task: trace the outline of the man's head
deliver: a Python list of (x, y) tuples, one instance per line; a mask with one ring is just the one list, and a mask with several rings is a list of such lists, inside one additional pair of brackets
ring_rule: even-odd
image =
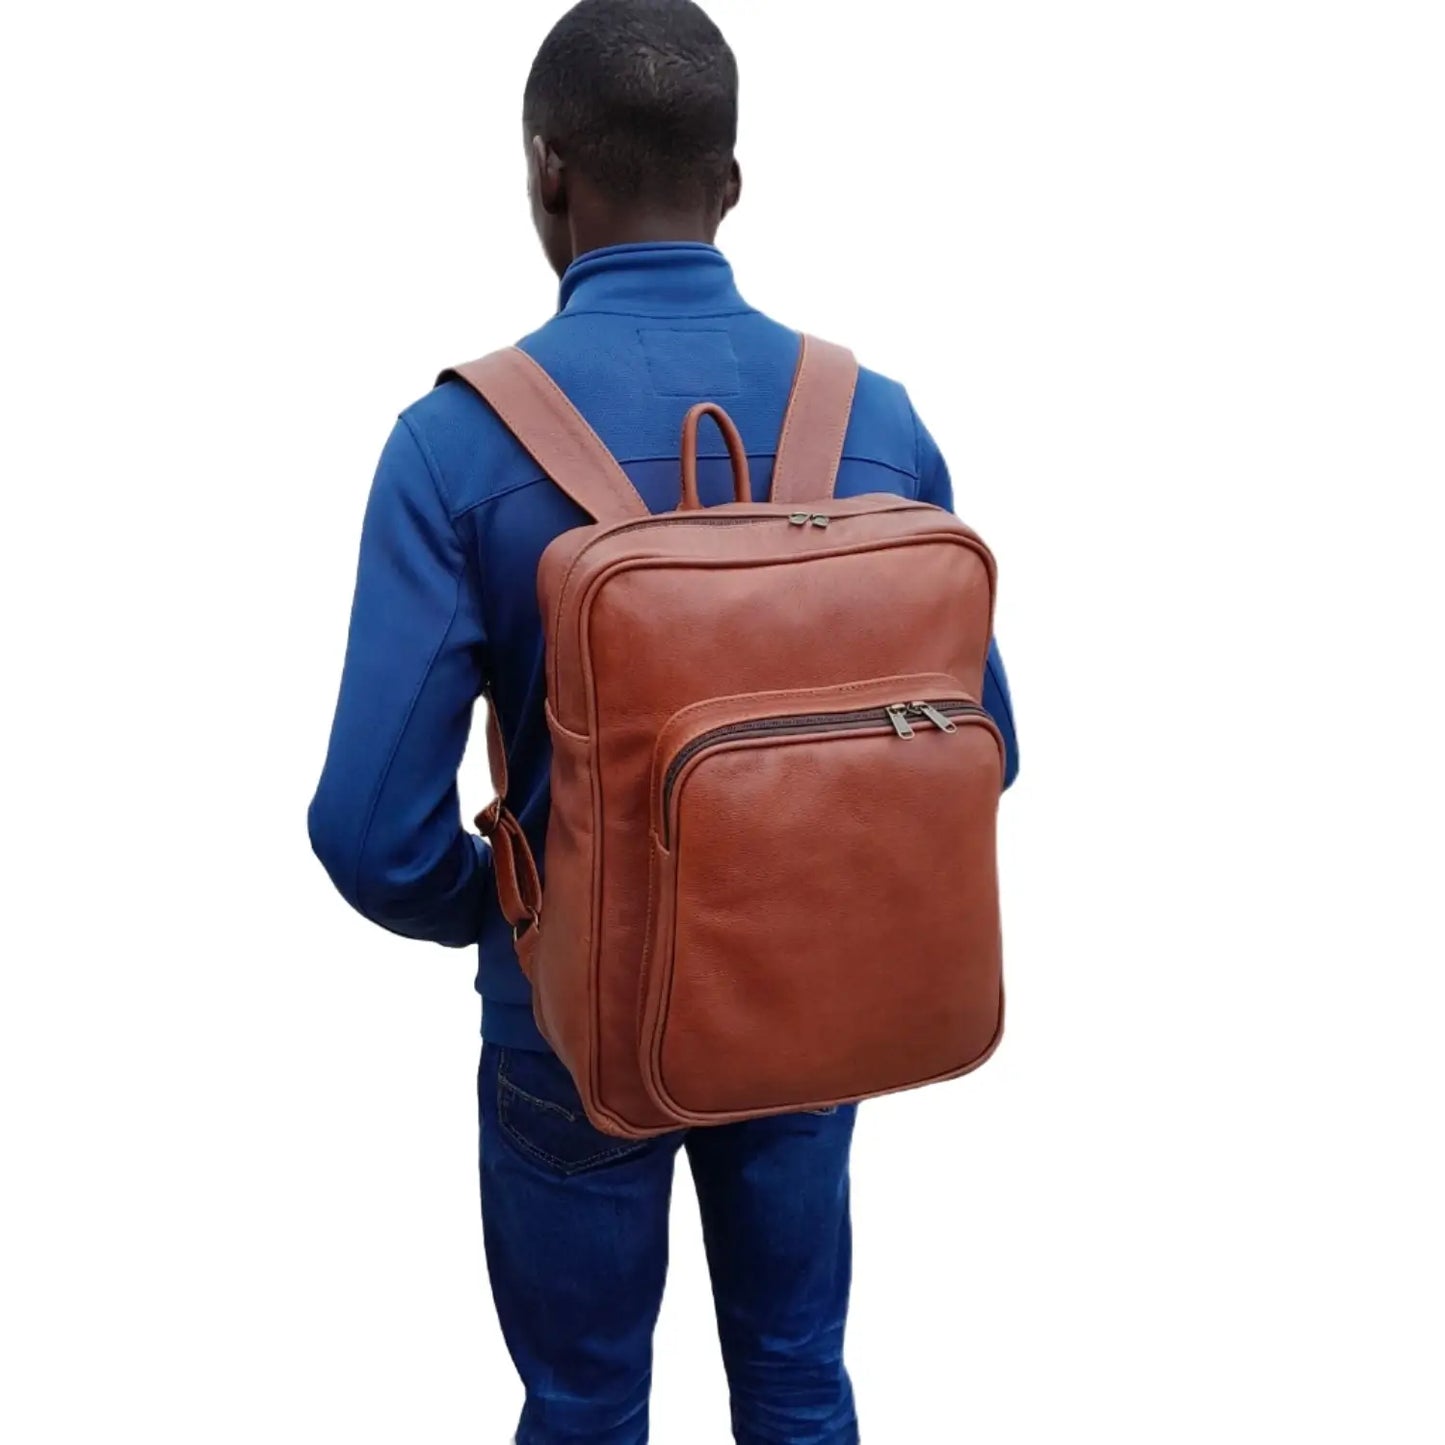
[(693, 0), (582, 0), (550, 31), (534, 62), (524, 94), (524, 131), (528, 149), (529, 189), (536, 226), (550, 262), (560, 275), (575, 256), (603, 245), (650, 240), (712, 240), (721, 219), (738, 200), (740, 176), (734, 155), (737, 125), (738, 79), (735, 57), (718, 29)]

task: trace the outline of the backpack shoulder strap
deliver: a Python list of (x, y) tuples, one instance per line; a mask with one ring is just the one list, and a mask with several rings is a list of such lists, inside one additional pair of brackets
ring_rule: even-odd
[[(518, 348), (509, 348), (443, 372), (437, 383), (458, 378), (474, 388), (543, 471), (569, 497), (598, 523), (649, 516), (648, 508), (610, 452), (545, 370)], [(505, 746), (495, 705), (488, 699), (488, 756), (497, 797), (475, 820), (491, 847), (494, 876), (502, 912), (512, 926), (518, 960), (529, 979), (538, 939), (542, 894), (539, 872), (523, 827), (506, 803), (508, 788)]]
[(612, 522), (650, 515), (647, 507), (614, 457), (546, 371), (526, 353), (513, 346), (443, 372), (437, 383), (457, 377), (477, 391), (551, 480), (597, 522)]
[(804, 334), (801, 343), (793, 387), (783, 424), (774, 468), (771, 498), (774, 502), (805, 502), (832, 497), (858, 379), (858, 362), (849, 350)]

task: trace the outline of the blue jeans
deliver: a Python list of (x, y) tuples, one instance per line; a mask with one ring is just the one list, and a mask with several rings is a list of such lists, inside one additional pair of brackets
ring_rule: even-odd
[(653, 1335), (667, 1271), (669, 1201), (676, 1154), (685, 1149), (697, 1188), (735, 1433), (739, 1445), (855, 1445), (859, 1432), (842, 1348), (851, 1270), (848, 1162), (856, 1110), (850, 1108), (691, 1131), (639, 1143), (605, 1136), (588, 1124), (570, 1076), (554, 1056), (485, 1045), (479, 1073), (482, 1214), (490, 1278), (504, 1337), (527, 1392), (515, 1445), (643, 1445), (647, 1440)]

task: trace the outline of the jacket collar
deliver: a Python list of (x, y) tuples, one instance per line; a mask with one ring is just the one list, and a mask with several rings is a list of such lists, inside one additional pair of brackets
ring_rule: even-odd
[(717, 248), (703, 243), (666, 242), (620, 245), (588, 252), (573, 262), (562, 277), (559, 304), (560, 314), (606, 313), (647, 317), (730, 315), (750, 310), (736, 289), (731, 266)]

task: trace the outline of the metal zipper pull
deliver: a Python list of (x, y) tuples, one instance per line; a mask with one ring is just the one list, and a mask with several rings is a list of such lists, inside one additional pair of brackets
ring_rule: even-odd
[(907, 719), (908, 706), (900, 704), (889, 706), (887, 710), (889, 719), (899, 739), (912, 739), (915, 735), (914, 729), (910, 725)]
[(814, 514), (811, 518), (812, 525), (818, 528), (825, 528), (829, 525), (830, 519), (826, 514)]
[(911, 706), (911, 710), (924, 716), (936, 727), (946, 733), (957, 733), (957, 726), (951, 719), (927, 702), (916, 702)]
[(810, 522), (810, 514), (803, 512), (798, 512), (790, 515), (788, 518), (789, 523), (794, 526), (804, 527)]

